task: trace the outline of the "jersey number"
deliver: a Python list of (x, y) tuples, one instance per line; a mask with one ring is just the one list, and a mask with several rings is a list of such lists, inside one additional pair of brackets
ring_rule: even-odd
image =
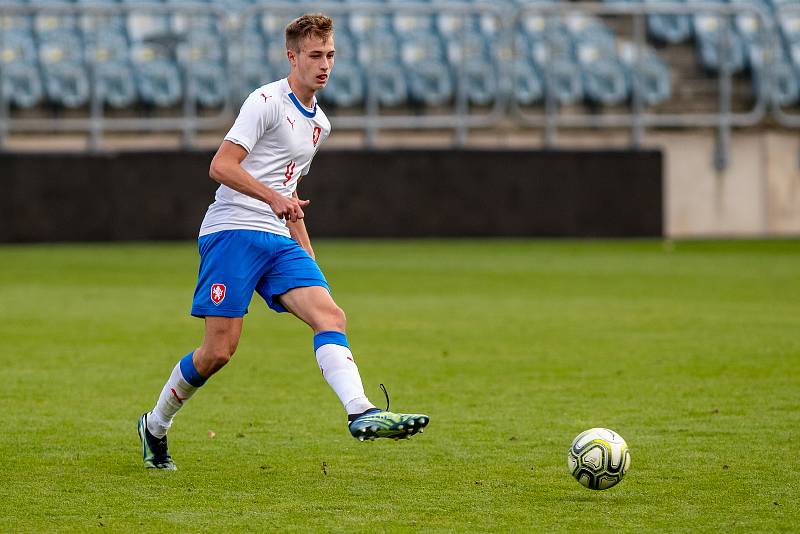
[(286, 186), (293, 176), (296, 162), (292, 160), (287, 164), (285, 174), (286, 179), (283, 183), (284, 186)]

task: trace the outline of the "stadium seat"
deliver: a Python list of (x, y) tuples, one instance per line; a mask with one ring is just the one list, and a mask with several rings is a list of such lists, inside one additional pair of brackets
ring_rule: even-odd
[(192, 63), (191, 68), (187, 70), (187, 76), (191, 94), (195, 102), (200, 106), (206, 108), (220, 107), (224, 104), (229, 95), (229, 84), (226, 72), (223, 66), (219, 63), (201, 61)]
[[(727, 67), (732, 74), (741, 71), (745, 65), (745, 54), (744, 43), (741, 37), (736, 33), (732, 19), (707, 12), (699, 11), (693, 15), (693, 23), (699, 59), (701, 63), (707, 70), (715, 72), (721, 69), (723, 58), (727, 60)], [(721, 0), (689, 0), (689, 3), (722, 3)], [(729, 39), (728, 43), (724, 43), (724, 32), (725, 24), (729, 24), (727, 34)]]
[[(126, 28), (125, 15), (121, 14), (87, 14), (79, 16), (79, 26), (84, 36), (89, 36), (97, 32), (103, 31), (116, 33), (124, 36)], [(79, 4), (94, 5), (101, 4), (110, 6), (119, 4), (118, 0), (75, 0)]]
[(775, 14), (783, 35), (786, 40), (791, 43), (800, 41), (800, 14), (796, 9), (790, 12), (783, 6), (797, 6), (796, 0), (775, 0)]
[(336, 63), (336, 76), (331, 77), (325, 89), (320, 93), (320, 97), (327, 103), (336, 107), (352, 107), (363, 103), (365, 91), (364, 84), (364, 76), (362, 71), (355, 61), (347, 60)]
[(63, 62), (72, 63), (81, 63), (83, 60), (83, 54), (84, 48), (81, 39), (75, 30), (60, 30), (50, 32), (46, 38), (40, 38), (38, 50), (38, 58), (42, 68), (47, 68), (52, 65)]
[[(76, 29), (78, 25), (77, 20), (77, 15), (53, 13), (45, 10), (33, 16), (33, 24), (34, 30), (38, 37), (42, 37), (52, 32), (70, 31)], [(72, 2), (65, 0), (38, 0), (34, 3), (39, 7), (70, 5)]]
[[(675, 44), (682, 43), (690, 39), (692, 35), (692, 28), (690, 16), (683, 14), (677, 14), (665, 13), (663, 14), (652, 14), (647, 17), (647, 27), (649, 35), (654, 39), (664, 43)], [(648, 3), (656, 4), (660, 3), (669, 2), (675, 3), (676, 0), (644, 0)]]
[(7, 63), (22, 62), (32, 64), (37, 60), (37, 51), (34, 39), (31, 33), (25, 30), (17, 30), (4, 33), (3, 38), (0, 44), (3, 47), (0, 50), (0, 62)]
[(245, 29), (243, 33), (235, 35), (227, 42), (226, 52), (227, 56), (227, 63), (231, 65), (233, 74), (229, 79), (229, 90), (235, 103), (239, 104), (255, 89), (274, 80), (273, 72), (267, 61), (267, 50), (263, 37), (260, 32), (251, 29)]
[[(0, 30), (8, 33), (19, 32), (28, 32), (33, 30), (33, 17), (27, 14), (10, 14), (3, 13), (0, 17)], [(28, 3), (23, 0), (5, 0), (4, 4), (15, 6), (24, 5)]]
[(365, 68), (371, 68), (374, 64), (378, 64), (386, 62), (396, 62), (399, 58), (399, 53), (400, 46), (397, 37), (392, 33), (379, 33), (375, 32), (367, 38), (357, 40), (350, 37), (350, 33), (345, 33), (340, 37), (337, 33), (336, 40), (337, 57), (342, 57), (347, 59), (354, 58)]
[(379, 63), (372, 67), (366, 70), (369, 74), (367, 78), (368, 82), (372, 85), (377, 95), (379, 105), (383, 107), (390, 107), (405, 104), (408, 97), (408, 89), (404, 71), (393, 65)]
[(400, 41), (400, 58), (404, 65), (410, 65), (428, 61), (434, 62), (445, 61), (445, 55), (444, 46), (441, 39), (438, 35), (426, 32), (410, 35)]
[(586, 63), (580, 63), (584, 96), (590, 102), (601, 105), (618, 105), (628, 98), (628, 87), (626, 73), (622, 65), (616, 59), (601, 57), (593, 61)]
[(491, 45), (484, 35), (478, 33), (469, 33), (462, 36), (455, 36), (449, 39), (444, 39), (447, 59), (454, 67), (459, 62), (463, 60), (476, 60), (487, 61), (491, 59), (492, 55)]
[(127, 63), (109, 61), (97, 65), (95, 70), (96, 90), (100, 100), (111, 107), (119, 109), (128, 107), (134, 104), (137, 97), (137, 93), (131, 68)]
[(90, 86), (85, 66), (81, 63), (66, 61), (62, 61), (51, 65), (43, 66), (44, 87), (49, 101), (54, 104), (68, 108), (74, 108), (82, 106), (88, 102), (90, 95)]
[(448, 69), (444, 63), (433, 59), (409, 64), (406, 70), (409, 92), (409, 99), (412, 103), (430, 106), (436, 106), (444, 104), (452, 99), (454, 90), (454, 84)]
[(797, 72), (789, 62), (784, 58), (782, 58), (772, 64), (771, 71), (761, 70), (755, 71), (753, 77), (753, 86), (754, 92), (759, 92), (766, 91), (768, 98), (773, 105), (780, 107), (787, 107), (800, 103), (800, 77)]
[(513, 62), (512, 71), (512, 86), (511, 88), (513, 97), (518, 104), (525, 106), (531, 105), (540, 102), (544, 96), (544, 84), (542, 76), (534, 65), (529, 59), (519, 58)]
[[(540, 64), (545, 82), (546, 91), (552, 91), (555, 99), (560, 105), (568, 105), (575, 104), (583, 98), (583, 91), (581, 69), (576, 63), (569, 59), (559, 57), (553, 59), (547, 64)], [(549, 77), (550, 83), (546, 83)]]
[(170, 35), (171, 34), (170, 19), (167, 14), (157, 13), (148, 10), (148, 6), (159, 5), (163, 3), (155, 0), (144, 0), (135, 2), (127, 2), (127, 5), (135, 6), (137, 9), (129, 12), (126, 21), (127, 32), (132, 42), (138, 42)]
[(131, 57), (133, 64), (138, 93), (142, 102), (148, 105), (159, 107), (166, 107), (174, 105), (180, 100), (182, 93), (182, 84), (179, 70), (173, 59), (172, 54), (168, 48), (162, 45), (154, 43), (135, 43), (131, 50)]
[(671, 96), (671, 76), (669, 67), (659, 58), (653, 50), (645, 48), (641, 59), (637, 64), (636, 46), (633, 42), (622, 41), (618, 47), (618, 56), (626, 70), (629, 90), (632, 98), (634, 87), (638, 89), (642, 102), (646, 106), (654, 106), (667, 101)]
[[(389, 14), (379, 13), (363, 13), (353, 12), (346, 18), (346, 26), (355, 39), (366, 38), (371, 32), (380, 33), (392, 32), (392, 18)], [(345, 3), (359, 3), (360, 0), (345, 0)], [(376, 0), (372, 3), (385, 3), (385, 0)]]
[(43, 97), (43, 90), (38, 68), (32, 63), (20, 61), (5, 63), (0, 65), (3, 70), (4, 95), (7, 95), (8, 100), (11, 105), (18, 108), (31, 108), (39, 104)]
[[(454, 65), (454, 72), (453, 76), (457, 83), (461, 83), (462, 75), (465, 85), (464, 90), (465, 90), (468, 102), (473, 105), (481, 106), (485, 106), (489, 105), (496, 100), (498, 92), (498, 74), (493, 63), (484, 58), (471, 58), (464, 61), (463, 68), (461, 63)], [(459, 71), (460, 67), (464, 69), (463, 74)]]

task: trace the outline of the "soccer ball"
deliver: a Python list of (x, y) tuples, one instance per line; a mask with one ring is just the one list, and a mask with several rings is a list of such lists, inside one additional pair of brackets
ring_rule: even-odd
[(591, 489), (600, 490), (608, 489), (620, 482), (630, 466), (631, 458), (627, 444), (621, 436), (613, 431), (605, 428), (592, 428), (581, 433), (573, 441), (568, 453), (568, 467), (573, 477), (584, 486)]

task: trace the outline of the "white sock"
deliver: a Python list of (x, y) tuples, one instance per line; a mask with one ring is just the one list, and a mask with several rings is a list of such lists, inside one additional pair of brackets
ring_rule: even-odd
[(339, 332), (320, 332), (314, 338), (316, 359), (324, 378), (337, 395), (348, 414), (357, 414), (374, 407), (365, 394), (359, 372), (347, 343), (345, 335)]
[(147, 428), (154, 437), (161, 438), (166, 434), (172, 423), (174, 416), (183, 405), (206, 380), (196, 371), (192, 362), (192, 352), (177, 363), (162, 390), (156, 405), (147, 417)]

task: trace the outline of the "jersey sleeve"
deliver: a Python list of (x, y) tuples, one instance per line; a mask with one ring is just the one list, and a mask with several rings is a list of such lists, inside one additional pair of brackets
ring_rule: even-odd
[(267, 96), (263, 91), (257, 90), (249, 95), (242, 105), (234, 124), (224, 139), (240, 145), (250, 153), (259, 139), (268, 131), (279, 124), (279, 100), (273, 96)]

